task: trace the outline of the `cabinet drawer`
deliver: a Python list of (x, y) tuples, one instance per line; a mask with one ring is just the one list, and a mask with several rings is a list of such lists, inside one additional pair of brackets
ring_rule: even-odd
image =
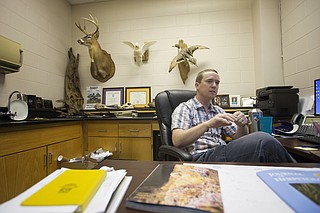
[(102, 148), (105, 150), (112, 152), (113, 155), (108, 158), (114, 159), (118, 159), (118, 138), (116, 137), (107, 137), (109, 138), (103, 137), (88, 137), (88, 151), (91, 152), (98, 149), (98, 148)]
[(1, 133), (0, 136), (0, 156), (6, 155), (14, 153), (47, 145), (76, 138), (80, 138), (82, 134), (82, 127), (78, 124), (71, 125), (65, 124), (60, 124), (59, 122), (60, 126), (47, 126), (40, 128), (34, 127), (34, 129)]
[(97, 123), (88, 123), (88, 136), (108, 136), (117, 137), (118, 135), (118, 125), (116, 124)]
[(122, 137), (151, 137), (151, 124), (119, 124), (119, 136)]
[(153, 159), (152, 155), (153, 151), (153, 147), (152, 145), (151, 138), (120, 138), (119, 141), (119, 159), (130, 160), (149, 160), (149, 161)]

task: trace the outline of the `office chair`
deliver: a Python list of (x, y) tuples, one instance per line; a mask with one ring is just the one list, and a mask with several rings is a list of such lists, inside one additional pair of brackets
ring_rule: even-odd
[(185, 161), (192, 161), (192, 155), (186, 151), (179, 148), (173, 146), (172, 140), (171, 123), (171, 115), (176, 107), (182, 102), (184, 102), (195, 96), (196, 92), (189, 90), (166, 90), (157, 94), (155, 98), (155, 104), (158, 123), (159, 123), (161, 139), (161, 146), (159, 147), (158, 154), (160, 156), (164, 156), (164, 159), (168, 161), (176, 160)]

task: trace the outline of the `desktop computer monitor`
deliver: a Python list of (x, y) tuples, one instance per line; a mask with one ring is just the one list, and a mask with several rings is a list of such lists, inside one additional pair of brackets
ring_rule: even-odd
[(320, 116), (320, 79), (316, 79), (315, 81), (314, 79), (314, 115), (316, 116)]

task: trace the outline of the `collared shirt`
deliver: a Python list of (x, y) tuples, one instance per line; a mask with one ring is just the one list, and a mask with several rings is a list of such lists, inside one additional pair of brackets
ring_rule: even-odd
[[(216, 105), (210, 104), (208, 112), (206, 112), (205, 108), (195, 97), (185, 102), (181, 103), (174, 111), (172, 115), (172, 121), (171, 130), (176, 129), (183, 129), (185, 130), (193, 127), (199, 124), (209, 120), (214, 117), (218, 114), (226, 112), (222, 108)], [(225, 145), (226, 143), (222, 138), (222, 134), (229, 136), (235, 134), (236, 130), (236, 126), (233, 122), (233, 124), (229, 126), (225, 126), (217, 128), (210, 128), (199, 138), (192, 144), (184, 148), (190, 153), (193, 154), (204, 152), (210, 149), (214, 148), (218, 146)]]

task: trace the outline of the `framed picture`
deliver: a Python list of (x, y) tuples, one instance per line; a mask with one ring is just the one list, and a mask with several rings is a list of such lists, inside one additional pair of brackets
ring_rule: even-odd
[(230, 100), (230, 107), (240, 107), (241, 105), (241, 99), (240, 95), (231, 95), (229, 96)]
[(226, 107), (230, 107), (229, 96), (230, 95), (217, 95), (214, 100), (215, 104), (223, 108)]
[(102, 98), (101, 91), (101, 86), (87, 86), (86, 89), (86, 102), (85, 109), (91, 109), (89, 110), (95, 109), (95, 105), (101, 103), (101, 96)]
[(255, 100), (251, 98), (249, 98), (243, 97), (245, 98), (241, 98), (242, 107), (253, 107), (254, 103), (255, 105)]
[(126, 87), (125, 90), (126, 103), (131, 103), (135, 107), (139, 108), (140, 107), (146, 107), (150, 103), (151, 95), (151, 87)]
[(102, 100), (102, 104), (104, 104), (108, 106), (115, 105), (123, 105), (124, 103), (124, 87), (117, 87), (113, 88), (103, 88)]
[(214, 99), (213, 102), (213, 104), (220, 106), (221, 106), (221, 101), (220, 96), (217, 95)]

